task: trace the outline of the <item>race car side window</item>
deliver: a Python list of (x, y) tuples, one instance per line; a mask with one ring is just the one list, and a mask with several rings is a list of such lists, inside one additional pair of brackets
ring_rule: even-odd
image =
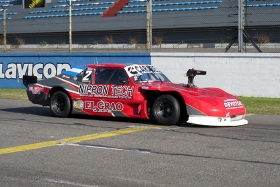
[(96, 74), (95, 79), (95, 83), (98, 84), (107, 84), (107, 83), (111, 76), (114, 71), (114, 69), (110, 68), (97, 68), (96, 71), (95, 76)]
[(115, 72), (114, 70), (113, 74), (108, 81), (107, 84), (123, 84), (128, 83), (129, 78), (124, 69), (123, 69), (117, 68), (119, 69), (115, 69)]
[(95, 83), (98, 84), (123, 84), (128, 82), (128, 76), (125, 71), (125, 70), (118, 68), (100, 68), (96, 69)]

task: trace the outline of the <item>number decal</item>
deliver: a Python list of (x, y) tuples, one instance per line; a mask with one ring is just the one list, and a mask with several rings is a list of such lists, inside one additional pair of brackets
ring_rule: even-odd
[(86, 82), (91, 81), (89, 79), (92, 73), (92, 71), (86, 71), (85, 74), (85, 76), (84, 76), (82, 81), (84, 82), (85, 81)]

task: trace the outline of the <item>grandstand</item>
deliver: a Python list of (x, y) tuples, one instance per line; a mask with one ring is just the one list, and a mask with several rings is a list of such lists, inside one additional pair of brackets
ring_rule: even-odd
[[(162, 35), (166, 43), (176, 43), (183, 41), (210, 43), (216, 42), (223, 39), (232, 37), (236, 31), (238, 22), (238, 0), (152, 0), (152, 18), (153, 35)], [(95, 41), (101, 43), (105, 41), (99, 39), (107, 35), (113, 35), (116, 39), (116, 43), (127, 43), (130, 37), (136, 37), (139, 43), (146, 43), (146, 37), (145, 33), (146, 27), (146, 0), (72, 0), (72, 17), (73, 39), (73, 43), (91, 43)], [(0, 7), (6, 8), (8, 43), (16, 43), (15, 37), (19, 37), (25, 39), (26, 43), (34, 43), (38, 44), (41, 41), (48, 41), (48, 43), (57, 43), (68, 42), (69, 14), (69, 0), (0, 0)], [(279, 34), (280, 20), (280, 0), (245, 0), (246, 20), (246, 28), (251, 32), (264, 32), (269, 34), (274, 42), (280, 42), (280, 37), (272, 37)], [(2, 24), (0, 28), (0, 34), (4, 33)], [(0, 17), (3, 21), (3, 11)], [(2, 5), (9, 5), (5, 7)]]

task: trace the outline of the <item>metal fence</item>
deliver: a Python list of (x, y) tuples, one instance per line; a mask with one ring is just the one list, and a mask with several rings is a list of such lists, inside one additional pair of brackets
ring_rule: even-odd
[[(231, 52), (257, 53), (264, 52), (276, 53), (280, 52), (280, 4), (275, 0), (155, 0), (151, 1), (141, 0), (69, 0), (46, 0), (43, 5), (41, 0), (28, 1), (32, 6), (27, 6), (28, 2), (15, 0), (0, 2), (3, 11), (0, 18), (3, 23), (0, 28), (0, 33), (3, 37), (0, 41), (2, 52), (37, 51), (84, 51), (101, 52), (105, 51), (158, 52), (216, 52), (220, 53)], [(36, 7), (36, 2), (41, 2), (40, 6)]]

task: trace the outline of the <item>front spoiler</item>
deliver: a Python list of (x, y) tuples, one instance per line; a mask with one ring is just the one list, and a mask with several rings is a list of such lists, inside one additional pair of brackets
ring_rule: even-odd
[(232, 118), (226, 117), (218, 117), (206, 116), (194, 115), (190, 115), (188, 119), (187, 123), (190, 123), (198, 125), (209, 126), (239, 126), (243, 125), (248, 124), (248, 121), (246, 119), (234, 120), (230, 119)]

